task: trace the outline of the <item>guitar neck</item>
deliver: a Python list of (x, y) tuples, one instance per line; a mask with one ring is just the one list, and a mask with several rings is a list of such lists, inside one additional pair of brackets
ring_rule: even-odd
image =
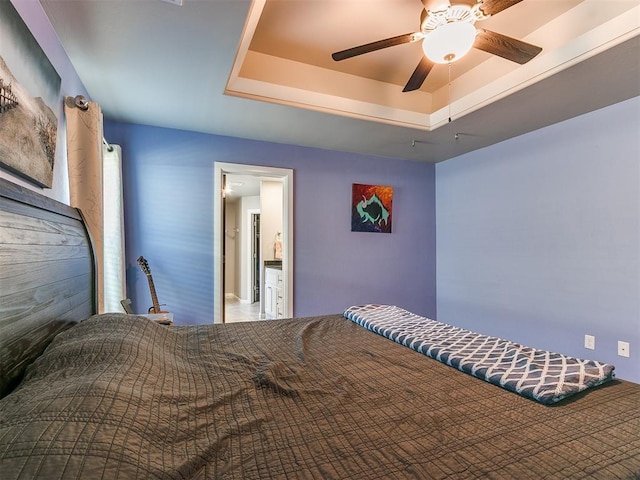
[(147, 274), (147, 278), (149, 286), (152, 302), (153, 303), (152, 310), (153, 308), (153, 313), (161, 313), (160, 307), (158, 299), (153, 280), (151, 274)]

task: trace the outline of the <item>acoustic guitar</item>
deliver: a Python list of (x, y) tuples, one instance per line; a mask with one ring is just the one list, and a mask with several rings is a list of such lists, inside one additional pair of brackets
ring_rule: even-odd
[(153, 305), (148, 309), (148, 314), (154, 314), (169, 313), (169, 312), (161, 310), (153, 280), (152, 276), (147, 260), (141, 255), (137, 260), (137, 261), (141, 269), (147, 278)]

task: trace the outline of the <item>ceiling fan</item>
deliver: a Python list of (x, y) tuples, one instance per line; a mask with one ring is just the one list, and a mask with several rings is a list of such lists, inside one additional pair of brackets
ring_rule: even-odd
[(420, 20), (420, 31), (397, 36), (354, 47), (333, 53), (332, 57), (336, 62), (397, 45), (422, 41), (424, 55), (402, 91), (407, 92), (419, 89), (436, 63), (449, 64), (460, 59), (473, 47), (520, 64), (526, 63), (536, 56), (543, 48), (491, 31), (475, 27), (475, 23), (486, 19), (518, 3), (523, 0), (454, 0), (453, 4), (448, 0), (421, 0), (424, 6)]

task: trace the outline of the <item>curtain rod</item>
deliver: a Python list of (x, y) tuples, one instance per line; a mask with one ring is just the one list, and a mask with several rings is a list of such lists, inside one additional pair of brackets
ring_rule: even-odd
[[(74, 105), (84, 111), (88, 110), (89, 106), (89, 101), (82, 95), (76, 95), (74, 98)], [(113, 151), (113, 147), (109, 144), (105, 138), (103, 137), (102, 141), (105, 146), (106, 146), (108, 151), (111, 152)]]
[(109, 144), (105, 138), (103, 136), (103, 144), (106, 146), (108, 151), (111, 152), (113, 151), (113, 147)]

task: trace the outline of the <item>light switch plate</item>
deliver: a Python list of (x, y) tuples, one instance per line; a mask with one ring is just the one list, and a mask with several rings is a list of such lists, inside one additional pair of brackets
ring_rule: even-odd
[(595, 350), (595, 336), (586, 334), (588, 335), (585, 335), (584, 346), (586, 349)]

